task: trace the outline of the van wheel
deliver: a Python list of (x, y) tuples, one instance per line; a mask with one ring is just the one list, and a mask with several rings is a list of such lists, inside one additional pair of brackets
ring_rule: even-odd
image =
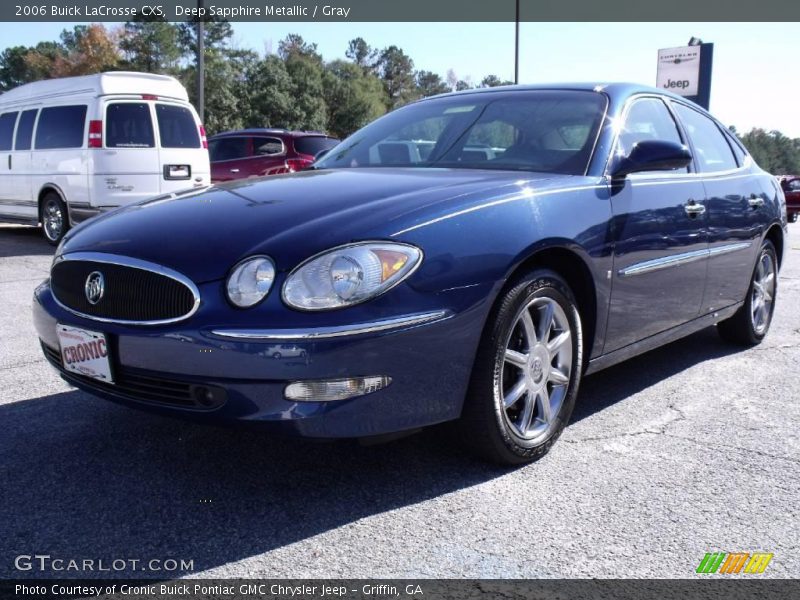
[(69, 228), (69, 221), (67, 207), (58, 194), (54, 192), (47, 192), (42, 201), (40, 213), (40, 218), (44, 235), (47, 241), (52, 245), (57, 245), (65, 235)]
[(575, 404), (582, 368), (582, 350), (583, 346), (581, 322), (575, 299), (566, 282), (555, 272), (539, 268), (520, 279), (508, 289), (489, 317), (479, 347), (459, 426), (465, 446), (491, 461), (509, 465), (519, 464), (539, 459), (546, 454), (566, 426)]
[(756, 345), (763, 340), (769, 329), (774, 311), (777, 292), (777, 256), (774, 246), (769, 240), (764, 240), (753, 273), (745, 302), (733, 316), (718, 323), (717, 328), (718, 332), (723, 339), (729, 342), (741, 345)]

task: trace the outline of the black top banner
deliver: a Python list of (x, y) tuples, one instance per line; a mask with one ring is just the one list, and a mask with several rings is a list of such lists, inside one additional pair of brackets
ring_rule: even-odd
[(314, 0), (295, 0), (291, 2), (272, 2), (265, 0), (4, 0), (0, 4), (0, 21), (115, 22), (139, 19), (161, 19), (169, 21), (212, 20), (271, 22), (498, 22), (528, 21), (533, 22), (603, 22), (682, 21), (737, 22), (800, 21), (800, 2), (793, 0), (676, 0), (663, 1), (625, 0), (331, 0), (327, 3)]

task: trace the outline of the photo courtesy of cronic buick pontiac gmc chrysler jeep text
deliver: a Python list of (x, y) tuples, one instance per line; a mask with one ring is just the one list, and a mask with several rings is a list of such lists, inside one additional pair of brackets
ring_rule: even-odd
[(739, 141), (703, 109), (669, 92), (630, 84), (495, 87), (433, 97), (398, 109), (351, 135), (306, 171), (152, 199), (103, 215), (68, 233), (57, 250), (50, 277), (35, 290), (34, 319), (45, 356), (68, 382), (97, 396), (141, 408), (217, 422), (248, 422), (275, 431), (316, 438), (370, 437), (454, 420), (468, 448), (502, 463), (522, 463), (545, 455), (569, 421), (582, 376), (714, 324), (724, 338), (743, 345), (759, 343), (770, 329), (787, 226), (784, 195), (776, 179), (759, 168)]

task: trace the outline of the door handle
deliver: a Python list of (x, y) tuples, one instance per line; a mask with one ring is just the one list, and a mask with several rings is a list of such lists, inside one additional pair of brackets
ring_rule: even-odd
[(234, 173), (239, 173), (240, 171), (241, 170), (237, 168), (233, 168), (229, 170), (231, 171), (229, 172)]
[(765, 201), (764, 201), (763, 197), (755, 195), (756, 194), (752, 194), (748, 200), (748, 205), (753, 208), (758, 208), (764, 205)]
[(684, 209), (687, 215), (693, 217), (704, 214), (706, 210), (705, 206), (693, 200), (689, 200), (687, 204), (684, 205)]
[(8, 169), (10, 170), (12, 167), (12, 155), (9, 154), (8, 157)]

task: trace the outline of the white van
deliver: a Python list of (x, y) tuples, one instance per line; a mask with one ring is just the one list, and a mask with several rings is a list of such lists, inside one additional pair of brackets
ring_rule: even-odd
[(210, 167), (205, 132), (183, 86), (173, 77), (135, 72), (111, 72), (94, 75), (41, 81), (24, 85), (0, 95), (0, 221), (36, 224), (41, 223), (47, 241), (57, 244), (71, 225), (104, 211), (156, 195), (210, 184)]

